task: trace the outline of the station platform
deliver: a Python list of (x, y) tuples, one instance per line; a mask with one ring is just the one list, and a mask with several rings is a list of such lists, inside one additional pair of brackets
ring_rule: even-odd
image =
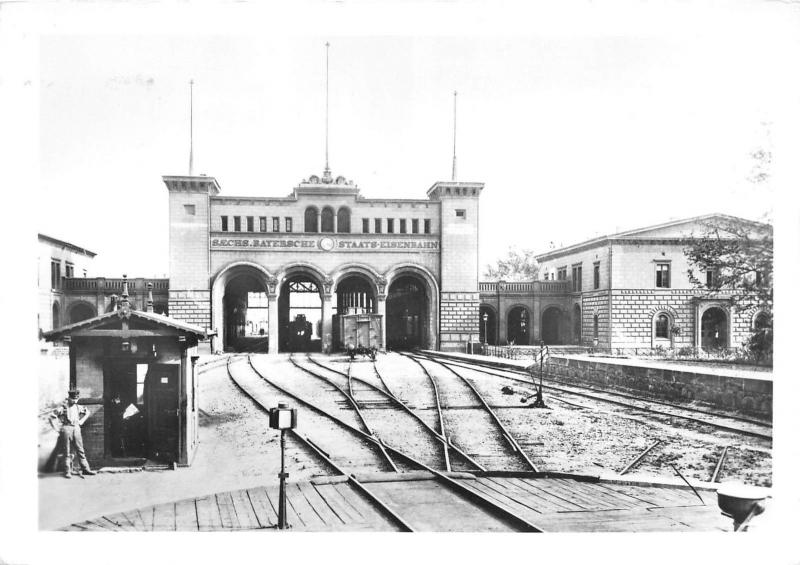
[[(604, 532), (733, 531), (733, 521), (720, 513), (713, 490), (699, 487), (696, 494), (687, 487), (632, 481), (494, 474), (475, 476), (463, 473), (452, 474), (454, 479), (466, 489), (460, 493), (428, 472), (411, 473), (378, 473), (356, 477), (361, 484), (408, 524), (413, 531), (451, 532), (478, 531)], [(248, 530), (277, 531), (278, 485), (270, 485), (223, 492), (128, 510), (72, 524), (60, 529), (71, 531), (223, 531)], [(395, 531), (399, 529), (389, 515), (342, 475), (287, 484), (287, 518), (291, 531)], [(536, 529), (520, 529), (520, 522), (508, 517), (515, 516)]]

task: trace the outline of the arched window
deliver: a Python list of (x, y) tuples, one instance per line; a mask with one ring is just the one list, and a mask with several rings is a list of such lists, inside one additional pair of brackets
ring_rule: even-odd
[(593, 337), (598, 339), (599, 335), (599, 316), (595, 313), (593, 320)]
[(322, 209), (321, 220), (321, 231), (328, 233), (334, 233), (334, 211), (332, 207), (327, 206)]
[(771, 328), (770, 327), (770, 320), (768, 314), (764, 312), (760, 312), (755, 316), (753, 324), (755, 330), (759, 331)]
[(669, 335), (670, 319), (666, 314), (662, 313), (656, 317), (655, 324), (655, 337), (660, 338), (669, 339)]
[(305, 214), (304, 231), (308, 233), (317, 233), (318, 231), (317, 222), (318, 214), (317, 207), (310, 206), (306, 208)]
[(337, 233), (350, 233), (350, 210), (346, 207), (342, 207), (338, 209), (337, 218)]

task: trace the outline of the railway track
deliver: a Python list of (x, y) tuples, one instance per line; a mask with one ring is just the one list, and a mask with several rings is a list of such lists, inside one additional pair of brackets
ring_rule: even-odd
[[(403, 460), (409, 469), (426, 471), (452, 495), (468, 500), (472, 504), (494, 517), (497, 521), (507, 525), (518, 531), (537, 532), (543, 531), (527, 519), (513, 512), (508, 508), (497, 503), (492, 499), (464, 485), (445, 474), (429, 466), (410, 455), (380, 440), (368, 432), (350, 424), (333, 414), (274, 383), (254, 367), (251, 357), (247, 355), (247, 364), (253, 373), (276, 390), (289, 397), (308, 409), (303, 411), (303, 420), (313, 413), (325, 418), (328, 424), (334, 424), (336, 428), (347, 431), (347, 435), (388, 454), (396, 460)], [(370, 488), (357, 479), (353, 471), (344, 466), (341, 462), (346, 457), (338, 456), (329, 449), (325, 449), (322, 440), (309, 437), (298, 429), (290, 431), (290, 436), (303, 446), (337, 474), (342, 475), (392, 522), (402, 531), (415, 531), (414, 526), (392, 509), (390, 505), (374, 494)], [(268, 413), (270, 406), (262, 394), (254, 390), (253, 381), (242, 374), (234, 375), (230, 360), (227, 364), (228, 375), (237, 387), (264, 412)], [(348, 444), (348, 451), (353, 442)]]
[[(472, 455), (484, 462), (487, 467), (509, 470), (530, 470), (538, 473), (538, 469), (476, 388), (471, 383), (456, 372), (449, 372), (455, 379), (430, 370), (419, 358), (402, 353), (405, 357), (414, 361), (429, 378), (434, 389), (443, 423), (459, 434), (459, 442), (464, 445), (471, 445), (468, 449)], [(493, 433), (467, 433), (463, 432), (473, 427), (480, 422), (480, 429), (493, 431)], [(451, 409), (454, 405), (460, 408), (457, 412)], [(433, 360), (424, 359), (425, 362), (437, 363)], [(439, 364), (440, 367), (447, 369), (444, 365)]]
[[(593, 387), (581, 387), (577, 385), (561, 385), (553, 384), (554, 378), (546, 375), (544, 381), (543, 388), (550, 391), (550, 397), (578, 407), (587, 408), (591, 407), (566, 400), (563, 396), (569, 396), (585, 398), (596, 402), (616, 405), (630, 410), (661, 417), (676, 418), (713, 428), (770, 441), (772, 440), (772, 424), (750, 418), (677, 405), (657, 400), (643, 399), (630, 395), (613, 391), (601, 391)], [(524, 384), (532, 392), (538, 384), (533, 383), (527, 372), (510, 369), (489, 369), (482, 365), (456, 362), (417, 353), (414, 357), (428, 359), (449, 367), (457, 367), (501, 378), (516, 383)], [(528, 378), (523, 378), (513, 375), (524, 375)]]

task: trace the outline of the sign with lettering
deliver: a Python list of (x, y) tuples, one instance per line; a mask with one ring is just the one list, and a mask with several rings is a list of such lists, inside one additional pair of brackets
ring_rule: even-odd
[(374, 238), (364, 239), (360, 238), (310, 237), (305, 236), (289, 237), (213, 237), (210, 242), (211, 250), (289, 251), (344, 252), (438, 252), (440, 248), (440, 241), (432, 239), (400, 239), (388, 238), (382, 239)]

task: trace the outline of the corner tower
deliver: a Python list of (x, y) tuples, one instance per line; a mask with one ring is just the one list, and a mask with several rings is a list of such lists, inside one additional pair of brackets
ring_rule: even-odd
[(478, 285), (479, 268), (478, 259), (478, 240), (479, 200), (484, 183), (450, 181), (435, 183), (427, 192), (429, 199), (440, 202), (441, 249), (440, 254), (440, 350), (465, 351), (467, 344), (479, 342), (479, 311), (480, 299)]
[(169, 314), (173, 318), (205, 328), (211, 328), (210, 269), (210, 247), (209, 243), (210, 221), (210, 198), (219, 194), (220, 188), (215, 178), (203, 176), (163, 176), (163, 180), (169, 192)]

